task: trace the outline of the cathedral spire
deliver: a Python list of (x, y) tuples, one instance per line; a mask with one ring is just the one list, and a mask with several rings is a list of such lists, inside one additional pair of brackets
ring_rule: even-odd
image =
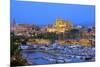
[(56, 22), (60, 20), (63, 20), (59, 17), (57, 17), (56, 20)]

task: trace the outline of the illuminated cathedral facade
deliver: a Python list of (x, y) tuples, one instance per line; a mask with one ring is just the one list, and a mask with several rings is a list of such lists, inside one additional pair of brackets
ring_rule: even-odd
[(47, 30), (49, 32), (64, 32), (69, 30), (72, 29), (73, 26), (71, 22), (67, 21), (66, 21), (62, 19), (57, 18), (55, 24), (54, 23), (52, 27), (48, 27)]

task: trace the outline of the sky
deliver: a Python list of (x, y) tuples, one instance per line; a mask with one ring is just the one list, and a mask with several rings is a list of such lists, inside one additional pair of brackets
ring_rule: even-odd
[(90, 25), (94, 25), (95, 23), (95, 6), (91, 5), (83, 5), (69, 4), (65, 4), (51, 3), (35, 2), (25, 2), (21, 1), (11, 0), (11, 9), (10, 7), (11, 13), (10, 12), (11, 16), (11, 19), (10, 17), (11, 23), (15, 18), (16, 23), (19, 24), (24, 24), (22, 23), (29, 24), (36, 24), (41, 25), (54, 24), (56, 20), (57, 17), (62, 18), (64, 20), (65, 20), (69, 21), (75, 25), (83, 25), (85, 26)]

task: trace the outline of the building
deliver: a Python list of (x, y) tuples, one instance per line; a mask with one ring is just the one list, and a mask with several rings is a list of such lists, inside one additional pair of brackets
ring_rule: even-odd
[(29, 35), (29, 32), (33, 31), (32, 30), (32, 26), (28, 24), (13, 24), (15, 25), (11, 27), (11, 31), (15, 33), (15, 35)]
[(55, 24), (54, 23), (52, 27), (48, 27), (47, 30), (49, 32), (66, 32), (64, 31), (72, 29), (73, 25), (68, 21), (67, 21), (57, 18)]

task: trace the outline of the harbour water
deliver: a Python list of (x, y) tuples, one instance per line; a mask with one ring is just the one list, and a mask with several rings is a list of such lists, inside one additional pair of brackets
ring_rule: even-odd
[(49, 64), (62, 63), (69, 63), (84, 62), (90, 62), (95, 61), (95, 47), (93, 46), (89, 46), (85, 47), (87, 46), (75, 45), (65, 45), (67, 44), (63, 45), (61, 45), (53, 44), (48, 46), (44, 45), (22, 45), (20, 46), (21, 52), (22, 57), (27, 60), (28, 64), (33, 65), (38, 65), (42, 64), (41, 65), (45, 64)]

